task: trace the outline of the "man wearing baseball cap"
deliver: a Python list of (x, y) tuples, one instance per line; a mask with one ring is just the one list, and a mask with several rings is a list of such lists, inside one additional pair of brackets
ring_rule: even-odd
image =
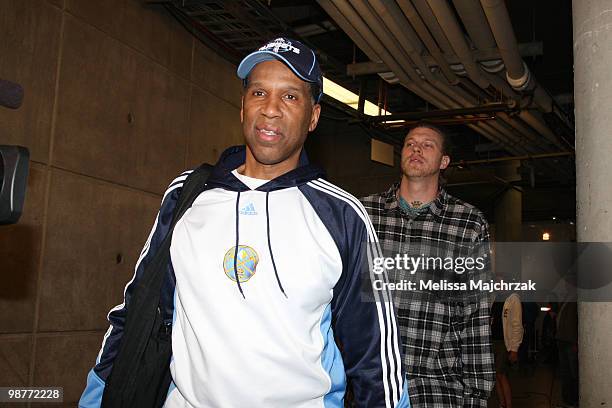
[[(150, 391), (165, 396), (159, 406), (175, 407), (344, 407), (345, 395), (350, 388), (356, 407), (396, 407), (409, 405), (398, 346), (398, 335), (392, 303), (388, 291), (373, 289), (384, 286), (385, 274), (375, 275), (368, 266), (368, 259), (379, 255), (377, 237), (360, 201), (324, 179), (323, 171), (308, 163), (303, 147), (307, 134), (316, 128), (321, 110), (322, 76), (315, 53), (300, 42), (286, 38), (277, 38), (245, 57), (236, 70), (244, 85), (240, 118), (246, 145), (227, 149), (212, 170), (204, 187), (173, 229), (167, 267), (168, 278), (162, 287), (160, 315), (167, 316), (173, 342), (169, 370), (169, 383)], [(110, 326), (80, 402), (81, 407), (99, 406), (102, 401), (115, 401), (105, 389), (124, 335), (150, 336), (123, 330), (126, 317), (130, 318), (130, 298), (168, 231), (174, 209), (190, 171), (175, 179), (166, 192), (154, 227), (137, 264), (135, 275), (125, 289), (125, 301), (109, 313)]]

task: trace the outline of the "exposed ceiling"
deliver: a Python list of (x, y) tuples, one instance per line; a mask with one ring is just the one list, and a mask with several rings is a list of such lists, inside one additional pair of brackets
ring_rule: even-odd
[[(327, 77), (393, 113), (405, 113), (406, 125), (390, 127), (347, 108), (346, 113), (381, 131), (400, 144), (407, 125), (425, 116), (432, 122), (446, 125), (455, 146), (453, 160), (464, 162), (450, 173), (458, 176), (454, 185), (477, 202), (489, 200), (504, 188), (525, 188), (525, 199), (531, 195), (541, 201), (542, 192), (553, 200), (564, 200), (563, 218), (573, 218), (574, 201), (570, 201), (575, 189), (573, 122), (573, 70), (571, 0), (396, 0), (347, 0), (292, 1), (282, 0), (238, 0), (216, 1), (192, 0), (147, 1), (162, 5), (201, 40), (235, 64), (245, 55), (275, 36), (284, 35), (299, 39), (317, 50), (322, 69)], [(479, 167), (494, 175), (496, 163), (486, 161), (521, 156), (521, 180), (504, 182), (480, 175), (466, 181), (461, 169)], [(534, 212), (546, 213), (541, 204)]]

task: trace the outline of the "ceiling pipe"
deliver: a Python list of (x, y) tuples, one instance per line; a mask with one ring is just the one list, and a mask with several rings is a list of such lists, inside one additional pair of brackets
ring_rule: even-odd
[(437, 63), (449, 84), (454, 85), (458, 84), (458, 78), (452, 70), (440, 50), (434, 39), (431, 35), (418, 13), (410, 1), (411, 0), (398, 0), (397, 3), (405, 16), (408, 20), (421, 39), (427, 50)]
[[(467, 105), (474, 106), (474, 101), (465, 100), (465, 97), (457, 96), (455, 90), (448, 86), (446, 90), (455, 95), (459, 102), (454, 101), (448, 96), (428, 83), (421, 80), (419, 86), (415, 83), (388, 51), (385, 46), (370, 29), (374, 30), (387, 42), (395, 43), (387, 31), (380, 28), (381, 24), (374, 19), (368, 9), (362, 10), (366, 12), (365, 22), (347, 0), (319, 0), (319, 4), (333, 17), (334, 13), (341, 13), (343, 18), (336, 21), (346, 33), (360, 33), (352, 38), (359, 47), (359, 42), (365, 42), (373, 54), (367, 56), (372, 59), (379, 58), (393, 71), (404, 86), (422, 98), (442, 109), (461, 108)], [(496, 124), (492, 125), (479, 123), (468, 126), (489, 139), (498, 143), (513, 154), (530, 154), (515, 139), (514, 135)], [(401, 51), (395, 49), (393, 55), (402, 55)], [(378, 50), (378, 54), (372, 50)]]
[[(511, 147), (517, 152), (521, 152), (521, 154), (531, 154), (539, 151), (538, 147), (525, 144), (523, 138), (528, 138), (528, 135), (523, 135), (521, 131), (517, 129), (514, 129), (506, 123), (503, 119), (498, 117), (496, 120), (484, 123), (479, 123), (475, 125), (492, 134), (496, 135), (496, 137), (504, 141), (504, 145), (506, 148)], [(463, 106), (474, 106), (477, 102), (467, 92), (458, 87), (448, 87), (447, 93), (448, 91)]]
[[(488, 26), (486, 16), (483, 9), (477, 0), (453, 0), (459, 14), (474, 43), (478, 48), (482, 47), (491, 48), (495, 46), (495, 39)], [(451, 33), (457, 37), (463, 38), (463, 33), (456, 22), (448, 5), (444, 0), (428, 0), (432, 10), (437, 17), (441, 14), (446, 20), (441, 24), (444, 29), (452, 29), (445, 33), (451, 38)], [(496, 88), (519, 102), (521, 97), (504, 81), (496, 75), (480, 73)], [(535, 137), (531, 130), (514, 121), (509, 117), (500, 115), (503, 121), (511, 125), (538, 145), (540, 138)], [(552, 110), (552, 100), (541, 87), (537, 86), (534, 92), (534, 101), (538, 100), (540, 104), (544, 105), (544, 110), (548, 112)], [(539, 131), (557, 147), (563, 148), (556, 139), (550, 137), (550, 132), (546, 126), (540, 125), (539, 129), (546, 128), (548, 132)], [(513, 38), (514, 49), (522, 64), (517, 44)], [(530, 117), (530, 124), (538, 121), (529, 113), (522, 115)], [(505, 55), (500, 48), (500, 54)], [(450, 26), (445, 23), (451, 21)], [(504, 4), (504, 11), (507, 11)], [(512, 30), (512, 37), (515, 37)], [(476, 27), (484, 27), (479, 29)]]
[[(482, 88), (486, 89), (490, 84), (482, 73), (473, 59), (473, 55), (470, 50), (463, 33), (446, 0), (427, 0), (432, 12), (440, 24), (443, 30), (456, 52), (469, 74), (471, 79)], [(483, 127), (491, 127), (501, 134), (505, 135), (511, 145), (515, 145), (516, 135), (514, 131), (507, 128), (504, 122), (482, 124)], [(537, 151), (537, 148), (520, 143), (520, 149), (533, 152)], [(458, 88), (452, 88), (455, 93), (459, 92)], [(518, 128), (516, 132), (523, 134)]]
[(454, 54), (454, 51), (450, 43), (439, 24), (438, 21), (432, 12), (426, 0), (412, 0), (412, 3), (417, 10), (423, 21), (442, 50), (446, 54)]
[(449, 167), (458, 167), (465, 166), (482, 164), (486, 164), (509, 161), (524, 160), (528, 160), (549, 159), (553, 158), (562, 157), (573, 156), (575, 152), (561, 151), (562, 152), (557, 152), (523, 156), (505, 157), (486, 159), (477, 160), (461, 161), (450, 164)]
[[(323, 8), (352, 39), (360, 49), (365, 52), (371, 60), (382, 60), (396, 75), (402, 84), (404, 86), (425, 100), (442, 109), (457, 108), (461, 106), (446, 96), (440, 93), (434, 95), (415, 85), (403, 71), (403, 70), (374, 35), (351, 6), (346, 0), (317, 0)], [(467, 126), (503, 147), (512, 154), (523, 154), (507, 142), (507, 138), (499, 132), (492, 128), (475, 124)], [(378, 53), (373, 50), (375, 49), (380, 51)]]
[(496, 47), (495, 39), (489, 27), (483, 10), (479, 1), (480, 0), (452, 0), (454, 6), (463, 23), (465, 28), (477, 49), (488, 49)]
[(490, 102), (494, 101), (494, 96), (490, 93), (480, 88), (472, 82), (463, 78), (459, 80), (458, 86), (463, 88), (472, 95), (477, 98), (479, 104), (483, 102)]
[(484, 114), (503, 112), (509, 112), (513, 109), (506, 104), (500, 103), (495, 103), (493, 104), (464, 108), (420, 112), (403, 112), (390, 115), (367, 117), (366, 122), (375, 123), (398, 120), (414, 120), (434, 118), (451, 118), (457, 116)]
[[(377, 35), (384, 46), (395, 48), (396, 42), (410, 46), (407, 38), (402, 41), (401, 31), (398, 26), (400, 23), (396, 20), (391, 19), (389, 15), (400, 15), (399, 10), (395, 9), (388, 10), (380, 1), (372, 1), (373, 11), (363, 1), (354, 1), (353, 4), (356, 9), (365, 20), (370, 28), (376, 32), (380, 25), (383, 23), (388, 27), (391, 33), (383, 31), (383, 35)], [(433, 87), (428, 90), (433, 93), (434, 88), (440, 93), (438, 99), (447, 99), (445, 103), (448, 105), (453, 106), (458, 102), (459, 107), (465, 108), (466, 106), (473, 107), (478, 104), (471, 95), (457, 87), (451, 87), (433, 78), (427, 77)], [(506, 146), (520, 146), (519, 149), (524, 149), (524, 146), (516, 141), (516, 137), (512, 132), (508, 132), (501, 124), (495, 123), (485, 125), (485, 127), (491, 127), (501, 134)], [(375, 10), (383, 21), (379, 21), (373, 13)], [(423, 61), (416, 58), (418, 63), (424, 64)], [(395, 56), (395, 51), (391, 50)], [(453, 98), (456, 102), (449, 99)], [(391, 36), (395, 35), (395, 39)]]
[(446, 0), (427, 0), (432, 12), (437, 19), (451, 45), (468, 74), (469, 78), (481, 88), (486, 89), (491, 85), (481, 73), (462, 31), (449, 5)]
[[(481, 50), (494, 48), (497, 46), (494, 38), (479, 0), (453, 0), (453, 3), (461, 20), (476, 48)], [(504, 70), (505, 67), (502, 59), (480, 62), (480, 64), (485, 71), (492, 73), (496, 73)]]
[[(393, 39), (371, 12), (372, 11), (363, 4), (352, 3), (363, 13), (361, 17), (347, 0), (333, 0), (331, 5), (336, 7), (335, 11), (341, 13), (344, 18), (340, 20), (349, 27), (347, 31), (343, 26), (346, 33), (357, 31), (360, 35), (356, 37), (359, 42), (364, 41), (368, 44), (367, 48), (372, 50), (372, 55), (367, 55), (372, 59), (381, 58), (393, 71), (404, 86), (422, 98), (434, 104), (442, 109), (461, 108), (467, 105), (475, 105), (474, 101), (470, 101), (466, 95), (459, 95), (461, 91), (447, 85), (445, 91), (449, 94), (454, 95), (459, 102), (454, 101), (448, 96), (423, 80), (418, 87), (389, 53), (382, 40), (395, 46)], [(531, 147), (527, 147), (518, 140), (513, 132), (498, 123), (474, 123), (467, 126), (503, 147), (509, 152), (516, 155), (525, 154), (531, 154), (535, 152)], [(318, 0), (324, 9), (334, 11), (327, 0)], [(402, 55), (401, 50), (392, 50), (394, 55)], [(379, 55), (375, 55), (374, 49), (379, 50)], [(438, 80), (438, 87), (442, 85)], [(377, 33), (376, 36), (370, 29)]]
[[(412, 46), (421, 56), (425, 48), (424, 44), (412, 25), (408, 24), (405, 24), (405, 20), (403, 19), (401, 11), (395, 2), (394, 2), (384, 0), (379, 2), (391, 10), (389, 14), (394, 20), (398, 22), (402, 22), (399, 28)], [(368, 0), (367, 3), (374, 7), (373, 2)], [(431, 70), (434, 67), (430, 67)]]
[(318, 2), (326, 12), (354, 42), (361, 51), (363, 51), (370, 60), (377, 62), (382, 60), (375, 51), (347, 19), (331, 1), (332, 0), (319, 0)]
[[(394, 73), (402, 84), (407, 88), (425, 100), (439, 100), (438, 95), (432, 95), (422, 88), (426, 81), (420, 79), (410, 63), (406, 63), (408, 72), (397, 62), (372, 31), (368, 25), (364, 22), (347, 0), (319, 0), (319, 4), (332, 15), (336, 11), (341, 14), (343, 18), (335, 21), (348, 33), (352, 32), (359, 34), (351, 38), (361, 47), (359, 43), (363, 42), (368, 45), (361, 50), (369, 49), (372, 54), (367, 54), (370, 59), (379, 57)], [(396, 54), (403, 54), (403, 53), (396, 49)], [(384, 31), (379, 30), (379, 34), (384, 35)]]
[(510, 116), (506, 115), (502, 112), (497, 117), (499, 125), (508, 132), (514, 134), (520, 144), (525, 146), (525, 150), (529, 151), (530, 154), (541, 153), (546, 152), (551, 150), (543, 147), (539, 140), (540, 138), (535, 133), (531, 132), (523, 126), (519, 126)]
[(504, 0), (480, 0), (486, 17), (492, 30), (495, 39), (507, 69), (507, 79), (514, 89), (521, 91), (527, 89), (528, 83), (530, 78), (530, 74), (519, 53), (516, 39)]
[[(412, 83), (424, 91), (425, 95), (431, 95), (439, 101), (448, 98), (439, 88), (422, 79), (416, 71), (410, 59), (399, 45), (393, 35), (381, 21), (366, 2), (357, 0), (349, 2), (333, 0), (336, 5), (345, 15), (349, 21), (359, 23), (365, 22), (359, 30), (367, 37), (370, 37), (379, 44), (373, 48), (390, 51), (389, 58), (395, 65), (395, 68), (390, 66), (395, 74), (399, 76), (398, 71), (407, 75)], [(428, 69), (424, 69), (428, 72), (427, 78), (431, 78), (431, 73)], [(428, 100), (427, 96), (423, 98)]]
[(509, 84), (517, 91), (533, 90), (533, 101), (543, 112), (551, 112), (553, 108), (552, 98), (548, 95), (546, 91), (538, 85), (520, 55), (515, 35), (504, 0), (480, 0), (483, 9), (492, 31), (494, 37), (507, 70), (506, 74), (506, 78)]
[(522, 120), (534, 129), (543, 136), (551, 143), (561, 149), (565, 149), (568, 147), (574, 150), (574, 146), (565, 146), (560, 142), (558, 137), (544, 124), (544, 121), (539, 112), (531, 112), (526, 110), (522, 110), (518, 116)]
[(332, 0), (338, 9), (347, 19), (362, 35), (365, 39), (380, 55), (382, 59), (391, 69), (401, 81), (410, 82), (415, 86), (419, 87), (423, 82), (408, 57), (395, 41), (388, 49), (383, 44), (388, 41), (390, 35), (385, 27), (377, 22), (375, 17), (369, 10), (367, 4), (358, 1), (356, 2), (344, 0)]
[(507, 132), (502, 131), (499, 126), (494, 126), (488, 123), (481, 122), (468, 126), (478, 132), (484, 135), (493, 135), (495, 139), (502, 140), (506, 140), (506, 143), (501, 143), (500, 145), (513, 154), (529, 154), (527, 150), (516, 142), (512, 143), (508, 142), (508, 136)]
[[(503, 142), (501, 145), (505, 147), (506, 149), (511, 148), (516, 152), (521, 152), (521, 154), (529, 154), (537, 151), (533, 146), (525, 145), (520, 139), (520, 135), (514, 130), (510, 129), (502, 122), (498, 120), (484, 123), (478, 123), (474, 125), (490, 134), (495, 135), (495, 137)], [(446, 86), (444, 92), (455, 100), (456, 100), (460, 107), (472, 107), (477, 105), (477, 101), (467, 92), (459, 87), (454, 87)]]
[(542, 152), (550, 151), (550, 146), (543, 145), (542, 141), (542, 137), (531, 129), (515, 116), (511, 114), (504, 112), (500, 112), (497, 116), (498, 118), (510, 126), (514, 128), (527, 138), (532, 145), (538, 150)]
[(504, 95), (515, 100), (518, 105), (523, 97), (518, 93), (502, 78), (495, 74), (484, 73), (484, 74), (493, 86)]
[[(397, 40), (399, 44), (405, 51), (424, 77), (431, 83), (436, 81), (430, 69), (414, 46), (415, 39), (411, 38), (406, 28), (411, 26), (408, 24), (402, 24), (398, 18), (403, 18), (401, 12), (395, 3), (387, 1), (383, 3), (383, 0), (370, 0), (369, 3), (373, 10), (369, 10), (367, 4), (363, 1), (355, 0), (353, 3), (360, 15), (367, 20), (371, 21), (376, 19), (371, 11), (375, 11), (378, 16), (382, 21), (383, 24)], [(380, 40), (385, 42), (379, 35)]]

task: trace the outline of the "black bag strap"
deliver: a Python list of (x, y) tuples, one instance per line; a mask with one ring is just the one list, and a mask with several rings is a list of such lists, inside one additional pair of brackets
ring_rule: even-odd
[[(130, 407), (134, 401), (136, 390), (141, 388), (137, 386), (136, 381), (146, 381), (146, 375), (156, 376), (164, 373), (146, 373), (141, 369), (144, 353), (155, 330), (155, 323), (159, 321), (160, 307), (160, 295), (162, 283), (167, 272), (170, 258), (170, 247), (173, 231), (176, 223), (204, 189), (212, 169), (210, 164), (204, 163), (190, 174), (185, 181), (175, 208), (172, 222), (167, 234), (154, 257), (145, 269), (143, 274), (137, 282), (129, 304), (124, 330), (118, 353), (114, 360), (112, 370), (107, 380), (102, 400), (102, 407)], [(170, 359), (171, 349), (160, 352), (159, 359)], [(167, 390), (149, 390), (153, 393)]]
[(176, 223), (182, 216), (186, 210), (190, 208), (196, 198), (203, 190), (213, 169), (212, 165), (207, 163), (203, 163), (188, 176), (183, 186), (174, 212), (173, 219), (168, 235), (171, 235)]

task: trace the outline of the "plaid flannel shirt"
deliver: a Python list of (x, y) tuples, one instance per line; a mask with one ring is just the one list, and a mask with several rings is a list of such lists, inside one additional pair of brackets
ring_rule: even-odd
[[(490, 303), (486, 294), (462, 298), (460, 302), (440, 292), (436, 294), (402, 290), (394, 290), (393, 295), (397, 313), (411, 404), (413, 408), (486, 407), (488, 398), (495, 382), (495, 368), (490, 336)], [(398, 205), (397, 194), (399, 182), (385, 192), (361, 198), (377, 232), (380, 244), (387, 257), (390, 250), (417, 253), (437, 245), (456, 244), (480, 245), (484, 247), (488, 273), (490, 264), (488, 225), (480, 210), (450, 195), (443, 188), (427, 211), (411, 219)], [(400, 281), (407, 272), (390, 272), (390, 281)]]

